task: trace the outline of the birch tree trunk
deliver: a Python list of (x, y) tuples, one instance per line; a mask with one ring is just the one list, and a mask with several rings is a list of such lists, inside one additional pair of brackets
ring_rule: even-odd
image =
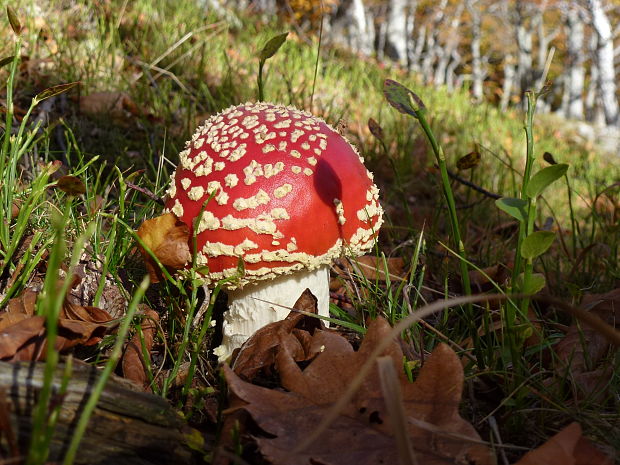
[(422, 63), (422, 55), (424, 47), (426, 40), (426, 32), (427, 28), (426, 25), (421, 25), (418, 29), (417, 38), (413, 47), (412, 46), (411, 55), (409, 61), (411, 70), (417, 72), (421, 71)]
[(511, 54), (507, 54), (504, 59), (503, 69), (504, 71), (504, 78), (502, 86), (502, 94), (500, 104), (501, 111), (505, 111), (508, 107), (511, 98), (512, 92), (517, 76), (515, 68), (514, 60), (514, 56)]
[(459, 79), (455, 71), (457, 67), (461, 64), (462, 58), (460, 54), (456, 48), (452, 52), (450, 62), (446, 70), (446, 83), (448, 91), (452, 92), (462, 86), (462, 79)]
[(408, 7), (406, 13), (406, 23), (407, 27), (406, 32), (407, 58), (407, 67), (410, 71), (413, 66), (413, 57), (416, 44), (414, 40), (415, 20), (415, 15), (417, 7), (418, 0), (409, 0)]
[(386, 52), (388, 56), (401, 65), (406, 65), (407, 61), (407, 13), (406, 15), (407, 0), (390, 0), (388, 8)]
[(591, 19), (592, 25), (598, 37), (598, 46), (596, 52), (596, 60), (599, 73), (598, 77), (601, 99), (605, 116), (605, 120), (608, 125), (615, 125), (618, 121), (618, 103), (616, 95), (615, 70), (614, 67), (614, 50), (611, 26), (602, 4), (600, 0), (588, 0), (588, 4), (591, 15)]
[(441, 50), (441, 46), (438, 44), (438, 40), (440, 25), (445, 16), (445, 9), (447, 5), (447, 0), (443, 0), (436, 8), (435, 14), (433, 16), (428, 33), (426, 36), (426, 41), (424, 55), (421, 66), (421, 72), (425, 82), (432, 82), (433, 75), (432, 70), (438, 54)]
[(332, 42), (340, 44), (347, 47), (353, 51), (368, 56), (372, 54), (374, 41), (374, 25), (366, 11), (363, 0), (343, 0), (331, 18), (329, 26), (329, 33)]
[(448, 38), (444, 46), (438, 44), (437, 48), (438, 62), (435, 70), (434, 83), (439, 86), (445, 84), (447, 76), (446, 73), (448, 65), (460, 41), (459, 27), (461, 20), (462, 13), (464, 8), (464, 3), (459, 3), (450, 23), (448, 33)]
[(584, 22), (577, 6), (573, 4), (568, 6), (565, 20), (566, 24), (567, 48), (567, 73), (566, 73), (564, 90), (566, 97), (565, 117), (575, 119), (584, 119), (584, 113), (583, 96), (585, 76), (584, 61)]
[(589, 49), (591, 57), (590, 72), (590, 77), (585, 100), (586, 117), (588, 121), (595, 121), (597, 118), (598, 109), (599, 79), (599, 71), (596, 56), (598, 45), (598, 37), (596, 34), (592, 34), (589, 43)]
[(481, 47), (481, 14), (478, 0), (467, 0), (466, 6), (471, 16), (471, 43), (472, 65), (472, 95), (475, 102), (481, 102), (483, 98), (483, 82), (484, 78), (482, 66)]
[(532, 65), (533, 61), (532, 56), (533, 49), (532, 36), (532, 31), (525, 22), (526, 18), (525, 8), (522, 2), (518, 0), (516, 4), (516, 22), (515, 27), (517, 50), (517, 55), (516, 82), (521, 100), (524, 101), (524, 93), (531, 87)]

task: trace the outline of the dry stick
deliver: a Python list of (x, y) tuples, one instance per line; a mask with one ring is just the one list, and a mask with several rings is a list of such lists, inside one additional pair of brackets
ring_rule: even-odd
[(143, 194), (149, 198), (153, 200), (159, 204), (162, 205), (164, 204), (163, 200), (158, 196), (152, 192), (148, 189), (139, 186), (128, 181), (125, 181), (125, 183), (129, 188), (137, 191)]
[(466, 179), (463, 178), (450, 170), (447, 170), (449, 177), (466, 186), (488, 197), (496, 200), (501, 198), (502, 196), (486, 190), (483, 188)]
[[(330, 409), (319, 424), (290, 454), (294, 455), (299, 454), (316, 441), (337, 417), (350, 401), (372, 369), (376, 360), (402, 332), (414, 323), (435, 312), (449, 307), (484, 301), (505, 300), (512, 298), (518, 299), (526, 297), (533, 297), (522, 294), (508, 295), (498, 294), (478, 295), (459, 297), (447, 300), (440, 300), (423, 307), (414, 313), (399, 321), (397, 325), (393, 327), (389, 335), (382, 340), (371, 353), (367, 360), (339, 399)], [(541, 300), (555, 305), (579, 318), (600, 332), (616, 345), (620, 346), (620, 333), (596, 316), (581, 310), (552, 297), (534, 296), (534, 300)]]

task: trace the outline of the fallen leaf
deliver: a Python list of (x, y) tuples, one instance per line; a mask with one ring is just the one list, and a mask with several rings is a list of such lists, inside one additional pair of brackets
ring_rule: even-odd
[(4, 329), (30, 317), (30, 316), (24, 313), (16, 312), (4, 312), (0, 314), (0, 330)]
[(123, 376), (136, 384), (146, 390), (150, 390), (149, 385), (150, 381), (148, 377), (146, 363), (143, 356), (143, 348), (142, 344), (144, 344), (144, 352), (149, 354), (152, 349), (155, 336), (157, 332), (159, 317), (158, 313), (151, 309), (147, 309), (144, 314), (144, 317), (140, 325), (142, 332), (142, 339), (139, 333), (135, 334), (127, 345), (122, 360), (122, 366)]
[[(256, 386), (242, 380), (228, 367), (224, 367), (235, 410), (246, 410), (268, 437), (257, 437), (256, 441), (262, 454), (273, 464), (304, 465), (319, 463), (356, 464), (399, 463), (399, 458), (388, 412), (376, 368), (365, 380), (348, 405), (311, 446), (295, 456), (291, 452), (319, 423), (355, 377), (377, 344), (389, 336), (391, 326), (383, 319), (377, 319), (370, 324), (366, 336), (357, 352), (347, 343), (323, 350), (303, 370), (295, 361), (288, 346), (280, 346), (276, 356), (276, 365), (283, 386), (288, 392)], [(404, 402), (403, 408), (409, 421), (407, 428), (420, 463), (429, 464), (461, 463), (482, 464), (494, 463), (488, 447), (475, 443), (481, 439), (472, 426), (459, 416), (458, 410), (462, 392), (464, 375), (458, 357), (446, 344), (438, 346), (422, 368), (416, 383), (409, 383), (401, 368), (403, 357), (399, 344), (395, 341), (380, 355), (390, 357), (397, 371)]]
[(89, 306), (83, 306), (71, 303), (67, 300), (64, 301), (61, 316), (62, 318), (100, 324), (107, 323), (114, 319), (106, 311), (97, 307)]
[[(276, 354), (281, 347), (286, 347), (288, 352), (296, 362), (308, 361), (328, 347), (336, 349), (338, 344), (348, 344), (344, 338), (327, 330), (320, 319), (295, 312), (290, 312), (288, 316), (283, 320), (269, 324), (255, 332), (241, 347), (232, 365), (234, 372), (243, 379), (247, 381), (253, 381), (259, 374), (263, 377), (271, 377), (276, 360)], [(317, 313), (317, 298), (307, 289), (294, 304), (293, 308), (310, 313)]]
[[(364, 255), (353, 260), (353, 265), (357, 272), (365, 277), (369, 280), (378, 280), (386, 281), (388, 276), (392, 280), (402, 280), (406, 274), (404, 258), (399, 257), (379, 258), (372, 255)], [(387, 276), (386, 273), (386, 266), (387, 268)]]
[[(575, 394), (577, 399), (588, 398), (600, 398), (605, 395), (611, 371), (605, 367), (598, 367), (599, 363), (603, 360), (610, 350), (611, 346), (607, 338), (597, 330), (584, 323), (580, 324), (574, 324), (569, 327), (564, 338), (556, 344), (555, 351), (561, 363), (556, 368), (557, 375), (564, 376), (568, 371), (577, 389)], [(620, 288), (604, 294), (593, 294), (584, 296), (581, 304), (581, 308), (599, 316), (605, 322), (616, 327), (620, 322)]]
[[(0, 313), (0, 359), (13, 361), (36, 360), (44, 359), (46, 343), (46, 324), (45, 317), (34, 315), (38, 293), (31, 289), (26, 289), (17, 297), (9, 300), (6, 312)], [(57, 324), (57, 336), (54, 346), (59, 352), (65, 352), (78, 345), (90, 346), (98, 343), (107, 332), (114, 326), (110, 323), (112, 319), (108, 313), (98, 307), (84, 307), (73, 303), (68, 299), (64, 300)]]
[(109, 117), (119, 123), (125, 123), (133, 116), (139, 116), (140, 112), (137, 106), (129, 96), (129, 95), (123, 92), (111, 91), (103, 91), (94, 93), (80, 97), (79, 104), (80, 112), (88, 116), (95, 117)]
[[(138, 235), (144, 243), (164, 266), (173, 271), (184, 267), (191, 259), (191, 255), (189, 247), (189, 230), (187, 226), (178, 220), (174, 214), (167, 213), (158, 217), (143, 222), (137, 232)], [(156, 283), (163, 279), (160, 269), (150, 255), (141, 246), (140, 248), (143, 256), (152, 282)]]
[(16, 297), (9, 300), (6, 313), (12, 314), (16, 314), (20, 313), (25, 315), (30, 316), (34, 315), (35, 311), (35, 306), (38, 293), (30, 288), (26, 288), (21, 294)]
[(541, 446), (529, 452), (518, 461), (515, 465), (612, 465), (612, 460), (596, 449), (587, 439), (582, 436), (581, 426), (577, 423), (571, 423)]

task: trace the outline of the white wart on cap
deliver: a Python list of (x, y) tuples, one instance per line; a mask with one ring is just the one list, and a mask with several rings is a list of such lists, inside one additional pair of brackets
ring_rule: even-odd
[[(199, 266), (208, 266), (209, 272), (205, 278), (210, 283), (235, 275), (239, 258), (244, 259), (245, 274), (229, 286), (230, 290), (241, 288), (237, 293), (248, 294), (256, 284), (301, 271), (318, 273), (320, 281), (328, 281), (326, 268), (335, 257), (361, 255), (373, 247), (382, 219), (382, 210), (378, 201), (378, 191), (360, 156), (347, 140), (322, 120), (296, 108), (260, 102), (231, 107), (210, 118), (197, 130), (180, 155), (180, 163), (173, 177), (168, 193), (167, 209), (188, 225), (192, 236), (194, 219), (204, 210), (196, 230), (197, 262)], [(236, 310), (242, 317), (255, 312), (254, 307), (262, 307), (266, 323), (280, 319), (288, 313), (287, 309), (269, 310), (269, 305), (262, 302), (252, 302), (250, 306)], [(281, 291), (272, 291), (267, 300), (291, 307), (305, 287), (295, 295), (279, 300)], [(320, 313), (327, 315), (328, 295), (325, 289), (312, 292), (319, 298)], [(235, 339), (236, 346), (251, 334), (228, 334), (225, 320), (224, 338)]]

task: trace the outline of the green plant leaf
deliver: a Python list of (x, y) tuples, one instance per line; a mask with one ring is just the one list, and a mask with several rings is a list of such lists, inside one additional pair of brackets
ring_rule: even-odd
[(547, 187), (561, 177), (567, 172), (569, 165), (567, 164), (554, 164), (556, 165), (549, 166), (542, 169), (532, 176), (528, 183), (526, 191), (527, 196), (531, 198), (535, 198)]
[(286, 32), (275, 36), (268, 41), (264, 46), (259, 55), (260, 62), (263, 62), (275, 55), (275, 54), (285, 42), (289, 32)]
[(524, 287), (524, 274), (522, 273), (515, 279), (515, 287), (525, 294), (534, 295), (541, 291), (546, 285), (546, 281), (544, 275), (537, 273), (533, 273), (530, 277), (529, 281), (526, 287)]
[(504, 197), (495, 201), (496, 206), (514, 218), (521, 222), (526, 222), (527, 218), (527, 213), (525, 209), (527, 202), (522, 199)]
[(15, 58), (15, 56), (10, 56), (0, 59), (0, 68), (1, 68), (13, 62)]
[(6, 7), (8, 19), (11, 26), (11, 27), (16, 35), (20, 35), (22, 28), (21, 24), (15, 11), (10, 5)]
[(526, 259), (532, 259), (541, 255), (547, 251), (555, 239), (555, 233), (548, 231), (536, 231), (527, 236), (522, 242), (521, 251), (522, 257)]
[(76, 81), (74, 82), (62, 84), (48, 88), (44, 90), (35, 96), (35, 99), (39, 102), (52, 97), (58, 95), (67, 91), (78, 85), (81, 81)]
[(396, 81), (387, 78), (384, 83), (383, 93), (388, 103), (400, 112), (406, 114), (413, 116), (417, 118), (417, 112), (425, 107), (422, 101), (416, 94), (406, 87)]

